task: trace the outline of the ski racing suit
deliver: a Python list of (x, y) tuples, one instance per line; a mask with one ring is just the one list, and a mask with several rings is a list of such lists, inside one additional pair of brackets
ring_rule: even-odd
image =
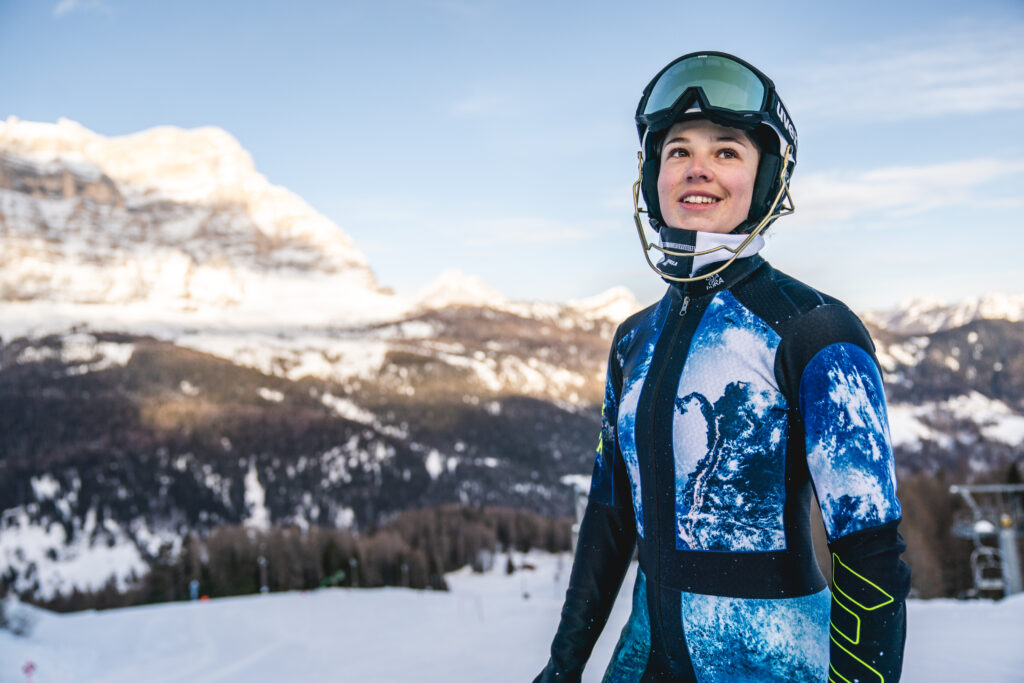
[[(600, 436), (586, 511), (580, 527), (573, 570), (549, 662), (536, 682), (578, 681), (637, 547), (639, 565), (632, 612), (605, 675), (605, 682), (635, 681), (892, 683), (900, 678), (905, 636), (905, 597), (909, 588), (909, 568), (898, 558), (905, 546), (896, 529), (901, 518), (882, 382), (872, 341), (859, 319), (843, 304), (772, 268), (758, 253), (762, 240), (716, 276), (689, 284), (671, 284), (663, 298), (620, 324), (609, 357)], [(831, 593), (814, 559), (809, 522), (812, 486), (822, 511), (831, 559)], [(690, 264), (698, 274), (713, 269), (707, 262)], [(700, 239), (736, 238), (698, 233)]]

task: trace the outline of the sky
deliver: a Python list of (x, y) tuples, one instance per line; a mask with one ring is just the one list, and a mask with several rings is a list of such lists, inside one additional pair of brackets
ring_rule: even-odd
[(380, 283), (410, 296), (448, 268), (477, 276), (509, 298), (564, 301), (625, 284), (645, 303), (659, 297), (666, 285), (646, 266), (632, 221), (631, 185), (636, 175), (637, 136), (632, 117), (642, 88), (661, 67), (683, 53), (705, 49), (732, 52), (772, 76), (801, 136), (793, 193), (797, 212), (773, 225), (764, 255), (777, 267), (857, 308), (887, 308), (914, 296), (956, 301), (990, 292), (1024, 293), (1020, 251), (1024, 248), (1024, 3), (1019, 0), (864, 2), (565, 2), (438, 0), (239, 2), (129, 0), (0, 0), (0, 117), (52, 122), (65, 116), (104, 136), (124, 135), (159, 125), (221, 127), (237, 138), (269, 181), (287, 187), (335, 222), (367, 257)]

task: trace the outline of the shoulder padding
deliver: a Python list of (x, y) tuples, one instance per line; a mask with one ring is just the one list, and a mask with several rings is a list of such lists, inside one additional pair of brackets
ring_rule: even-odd
[(797, 395), (803, 370), (813, 357), (824, 348), (834, 343), (849, 343), (859, 345), (874, 359), (874, 346), (866, 329), (854, 313), (840, 300), (823, 293), (788, 275), (769, 266), (758, 270), (754, 276), (737, 287), (733, 293), (739, 301), (774, 329), (781, 337), (775, 363), (775, 373), (778, 384), (792, 407), (798, 406)]

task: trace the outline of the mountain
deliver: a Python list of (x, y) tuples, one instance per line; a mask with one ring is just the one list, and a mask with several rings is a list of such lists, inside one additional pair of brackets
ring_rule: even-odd
[(865, 312), (863, 318), (868, 322), (894, 333), (909, 334), (932, 333), (964, 326), (976, 320), (1001, 320), (1019, 323), (1024, 317), (1024, 294), (1009, 294), (991, 293), (981, 297), (974, 297), (952, 304), (940, 299), (930, 298), (909, 300), (892, 309)]
[(275, 320), (286, 310), (288, 322), (326, 323), (374, 311), (391, 313), (397, 303), (378, 289), (366, 259), (334, 224), (286, 189), (272, 185), (254, 169), (251, 157), (228, 133), (212, 127), (187, 131), (163, 127), (128, 136), (107, 139), (63, 118), (56, 125), (24, 122), (12, 117), (0, 123), (0, 194), (4, 248), (0, 256), (0, 297), (9, 302), (46, 301), (55, 304), (107, 304), (153, 316), (153, 312), (208, 313), (206, 318), (244, 323)]
[(164, 546), (177, 547), (183, 534), (229, 523), (367, 526), (404, 508), (451, 501), (529, 506), (557, 515), (571, 509), (573, 492), (559, 478), (589, 471), (606, 348), (616, 317), (640, 306), (625, 289), (565, 304), (510, 302), (473, 277), (449, 271), (409, 301), (378, 288), (366, 260), (343, 233), (294, 195), (265, 181), (237, 142), (221, 130), (163, 128), (109, 140), (65, 119), (54, 125), (8, 120), (0, 125), (0, 218), (3, 246), (0, 268), (0, 444), (0, 551), (7, 580), (19, 590), (45, 598), (74, 587), (97, 589), (114, 573), (125, 587)]
[[(120, 588), (144, 573), (155, 556), (180, 549), (183, 536), (225, 524), (371, 527), (405, 509), (448, 502), (526, 507), (551, 515), (572, 514), (575, 482), (587, 482), (593, 462), (609, 341), (618, 322), (642, 306), (626, 289), (616, 288), (591, 298), (563, 303), (510, 301), (475, 277), (449, 270), (408, 300), (379, 287), (366, 259), (336, 225), (256, 171), (248, 154), (224, 130), (159, 128), (120, 138), (105, 138), (65, 119), (50, 125), (11, 119), (0, 123), (0, 574), (17, 592), (45, 599), (74, 588), (101, 589), (112, 574)], [(987, 303), (915, 306), (866, 315), (885, 373), (899, 467), (906, 472), (945, 471), (960, 478), (1000, 475), (1024, 442), (1024, 327), (1012, 296)]]

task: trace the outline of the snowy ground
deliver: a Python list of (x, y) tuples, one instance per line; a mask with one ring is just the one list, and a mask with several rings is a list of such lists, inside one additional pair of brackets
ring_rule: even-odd
[[(33, 611), (37, 623), (30, 637), (21, 639), (0, 631), (0, 683), (26, 682), (22, 669), (28, 660), (34, 663), (33, 683), (70, 682), (245, 682), (340, 681), (364, 683), (406, 681), (425, 683), (462, 681), (527, 682), (542, 668), (556, 624), (569, 568), (568, 558), (531, 554), (536, 570), (505, 577), (503, 557), (491, 575), (451, 574), (449, 594), (395, 589), (357, 590), (338, 589), (226, 599), (64, 615)], [(909, 630), (903, 682), (963, 681), (1020, 682), (1024, 665), (1024, 595), (1001, 603), (940, 601), (910, 603)], [(628, 614), (628, 591), (624, 589), (583, 681), (597, 682)]]

